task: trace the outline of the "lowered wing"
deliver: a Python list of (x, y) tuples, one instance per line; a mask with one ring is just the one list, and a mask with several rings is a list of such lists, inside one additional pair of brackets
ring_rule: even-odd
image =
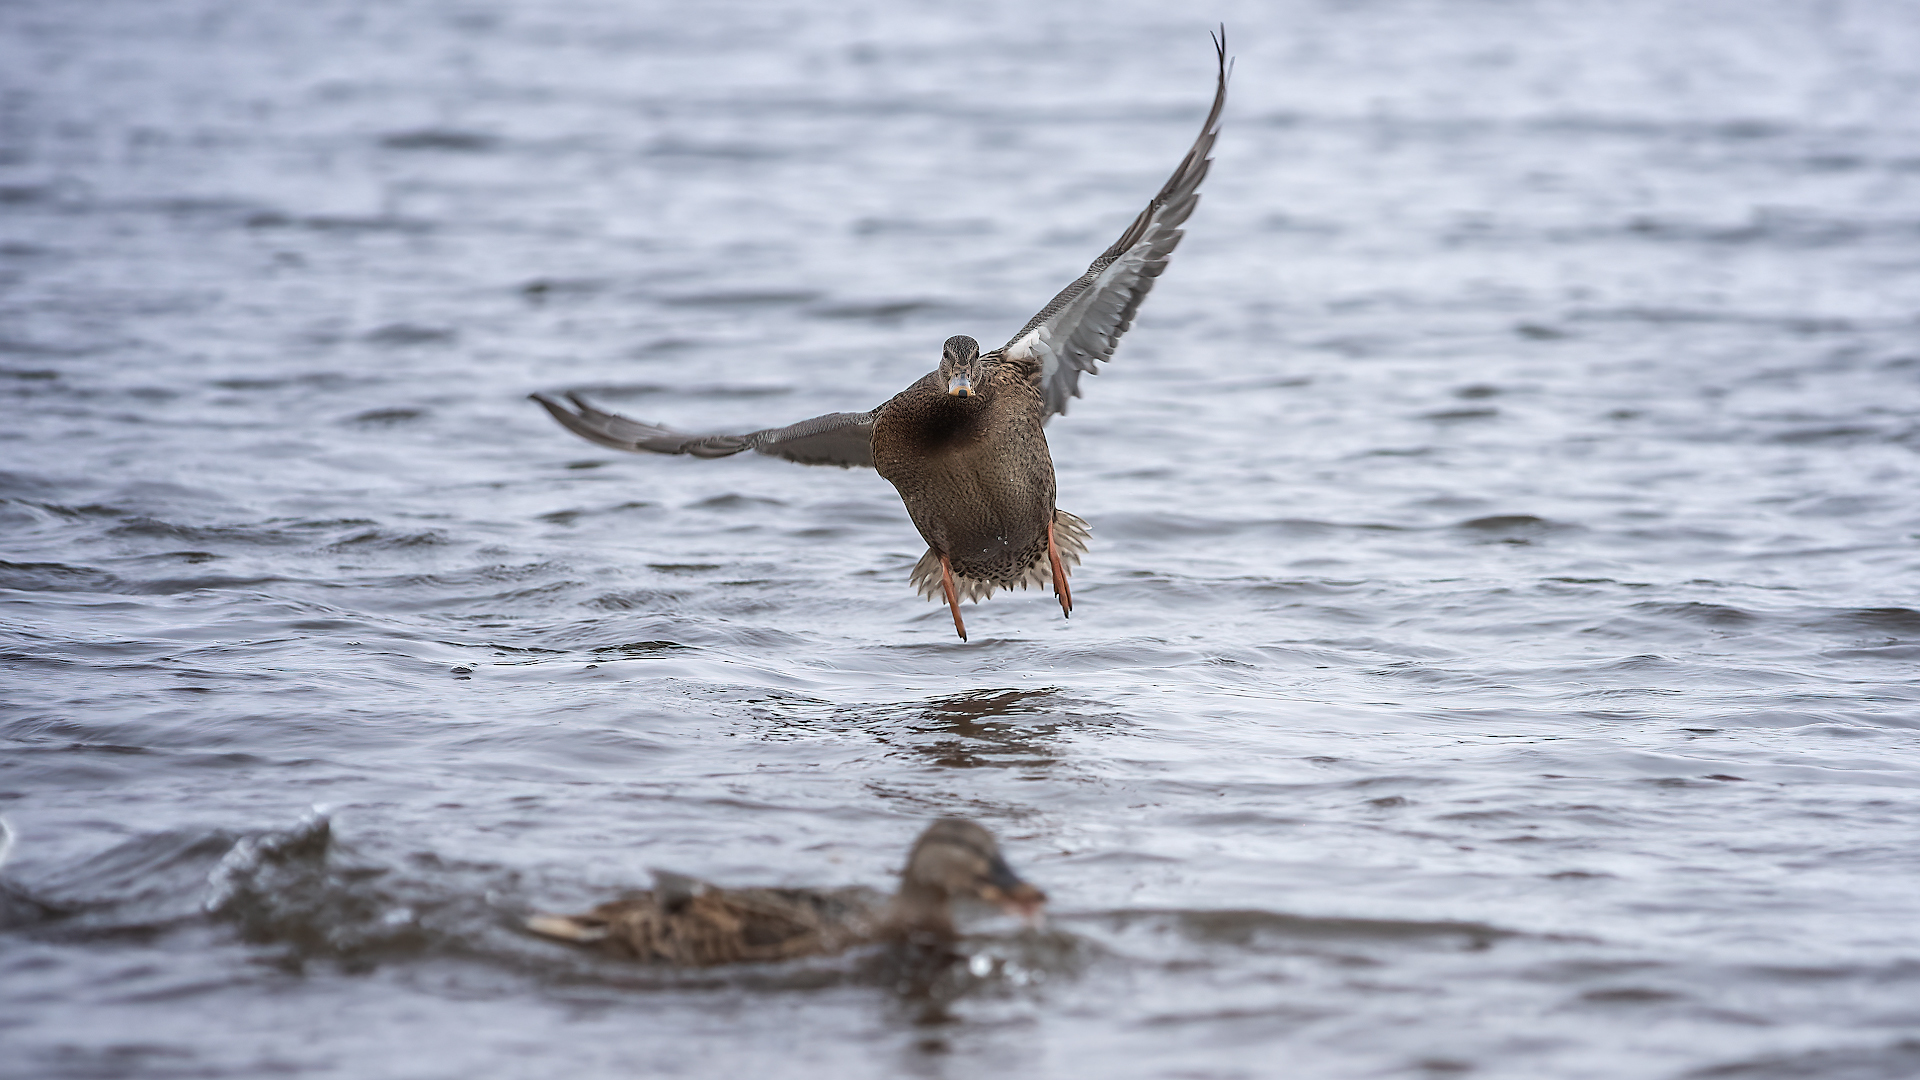
[(573, 393), (566, 395), (573, 408), (542, 394), (532, 396), (565, 428), (596, 444), (627, 451), (690, 455), (702, 458), (718, 458), (750, 450), (804, 464), (873, 467), (871, 445), (872, 413), (834, 413), (812, 418), (786, 427), (739, 434), (687, 434), (600, 410)]
[(1077, 380), (1081, 372), (1096, 372), (1097, 362), (1108, 360), (1184, 233), (1180, 228), (1198, 203), (1198, 188), (1208, 171), (1226, 96), (1229, 71), (1223, 31), (1214, 39), (1219, 63), (1216, 95), (1197, 140), (1168, 181), (1120, 238), (1090, 266), (1085, 274), (1064, 289), (998, 353), (1008, 360), (1037, 364), (1047, 415), (1066, 412), (1067, 398), (1080, 396)]

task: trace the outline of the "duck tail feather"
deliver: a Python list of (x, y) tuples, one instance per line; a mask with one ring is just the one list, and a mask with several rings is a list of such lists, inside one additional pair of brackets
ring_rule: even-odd
[(527, 929), (543, 936), (576, 943), (592, 943), (604, 940), (608, 935), (608, 930), (604, 923), (587, 920), (581, 917), (536, 913), (525, 919), (524, 924)]
[(1088, 522), (1066, 511), (1057, 509), (1054, 513), (1054, 534), (1056, 547), (1064, 564), (1078, 565), (1087, 551), (1090, 539), (1091, 528)]
[(915, 565), (910, 577), (910, 582), (919, 594), (930, 601), (942, 599), (942, 589), (939, 557), (930, 547)]
[[(918, 593), (930, 601), (944, 602), (941, 567), (939, 555), (929, 548), (916, 564), (910, 577), (910, 582)], [(990, 597), (998, 587), (993, 582), (968, 576), (956, 571), (952, 575), (958, 597), (963, 601), (979, 601)]]
[[(1052, 572), (1048, 561), (1043, 555), (1024, 571), (1018, 579), (1004, 584), (966, 576), (956, 571), (953, 576), (960, 600), (977, 602), (991, 596), (999, 588), (1040, 588), (1052, 585)], [(1054, 537), (1063, 566), (1070, 568), (1080, 563), (1088, 549), (1091, 527), (1085, 520), (1063, 510), (1054, 511)], [(944, 600), (939, 554), (929, 548), (915, 565), (909, 580), (917, 592), (929, 601), (940, 602)]]
[[(1072, 567), (1079, 564), (1088, 547), (1090, 528), (1087, 522), (1068, 512), (1056, 509), (1054, 516), (1054, 541), (1064, 568), (1070, 577)], [(1043, 555), (1028, 567), (1016, 584), (1021, 588), (1046, 588), (1052, 585), (1052, 568), (1048, 559)]]

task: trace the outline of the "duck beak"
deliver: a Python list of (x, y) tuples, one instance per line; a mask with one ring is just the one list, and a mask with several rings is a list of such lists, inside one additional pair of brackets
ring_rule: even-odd
[(1000, 856), (996, 855), (989, 867), (988, 881), (979, 890), (980, 899), (998, 906), (1005, 913), (1019, 916), (1029, 925), (1037, 925), (1047, 897), (1044, 892), (1020, 879)]
[(972, 396), (973, 391), (970, 377), (964, 373), (957, 373), (949, 379), (948, 390), (949, 395), (964, 398)]

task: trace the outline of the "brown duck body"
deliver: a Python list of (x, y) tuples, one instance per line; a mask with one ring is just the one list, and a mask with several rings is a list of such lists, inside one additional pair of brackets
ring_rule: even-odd
[[(1055, 474), (1043, 425), (1045, 407), (1034, 365), (1005, 360), (983, 362), (981, 384), (966, 396), (954, 396), (938, 372), (929, 374), (876, 410), (871, 444), (876, 471), (895, 486), (929, 551), (913, 578), (929, 596), (939, 589), (938, 559), (946, 556), (962, 599), (981, 599), (998, 589), (1052, 582), (1047, 550), (1049, 527), (1057, 515)], [(1084, 548), (1084, 523), (1066, 514), (1078, 527), (1070, 540), (1062, 531), (1062, 555), (1077, 563)]]
[(890, 900), (872, 889), (721, 888), (681, 875), (657, 871), (655, 889), (634, 892), (576, 915), (535, 914), (526, 920), (527, 928), (544, 936), (597, 947), (629, 959), (698, 967), (741, 962), (768, 962), (835, 953), (871, 941), (941, 942), (955, 937), (949, 901), (966, 896), (1030, 916), (1045, 902), (1045, 894), (1019, 879), (1006, 864), (991, 833), (973, 821), (945, 817), (928, 826), (909, 853), (899, 889)]
[(746, 962), (769, 962), (836, 953), (874, 936), (883, 914), (884, 896), (864, 887), (827, 891), (770, 888), (718, 889), (694, 881), (672, 887), (663, 881), (661, 888), (631, 893), (576, 916), (537, 915), (528, 920), (528, 927), (547, 936), (591, 944), (628, 959), (694, 967)]

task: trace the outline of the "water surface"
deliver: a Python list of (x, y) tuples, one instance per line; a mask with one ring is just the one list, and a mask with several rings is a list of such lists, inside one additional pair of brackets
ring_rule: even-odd
[[(47, 2), (0, 10), (0, 808), (19, 836), (0, 893), (0, 1074), (41, 1077), (173, 1076), (1904, 1077), (1920, 1072), (1920, 738), (1920, 346), (1920, 24), (1902, 3), (1432, 3), (841, 5), (318, 1), (296, 5)], [(1215, 171), (1185, 243), (1112, 364), (1050, 428), (1063, 505), (1095, 529), (1069, 622), (1046, 595), (1013, 592), (966, 611), (972, 643), (906, 585), (921, 545), (892, 489), (869, 472), (616, 455), (564, 434), (524, 395), (561, 389), (685, 429), (738, 430), (875, 404), (930, 368), (951, 333), (1001, 342), (1121, 230), (1186, 149), (1209, 100), (1212, 20), (1227, 20), (1239, 62)], [(930, 999), (899, 994), (867, 956), (682, 974), (602, 961), (517, 932), (518, 913), (603, 899), (663, 866), (730, 883), (885, 884), (927, 818), (976, 816), (1055, 902), (1045, 932), (984, 920)]]

